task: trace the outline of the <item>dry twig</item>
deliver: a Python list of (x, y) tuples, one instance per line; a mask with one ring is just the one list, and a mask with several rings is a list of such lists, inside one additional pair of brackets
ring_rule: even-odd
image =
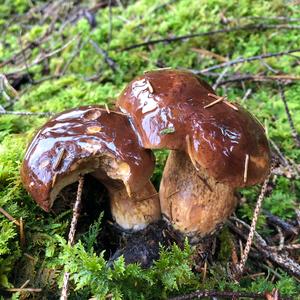
[(0, 213), (1, 213), (8, 219), (18, 226), (20, 226), (20, 223), (13, 217), (1, 207), (0, 208)]
[(227, 58), (213, 52), (206, 49), (192, 48), (192, 52), (193, 51), (200, 54), (200, 55), (208, 57), (213, 58), (221, 62), (225, 62), (229, 60)]
[(61, 162), (66, 150), (64, 149), (66, 148), (61, 148), (59, 151), (57, 159), (55, 160), (53, 166), (53, 170), (56, 170), (59, 166)]
[[(203, 291), (199, 290), (197, 291), (186, 295), (169, 298), (169, 300), (190, 300), (194, 299), (218, 297), (221, 298), (228, 298), (235, 299), (242, 298), (261, 299), (265, 299), (265, 294), (263, 293), (247, 293), (243, 292), (223, 291)], [(278, 300), (287, 300), (291, 298), (288, 298), (278, 297)]]
[[(300, 244), (291, 244), (287, 245), (283, 245), (281, 250), (296, 250), (300, 249)], [(270, 246), (271, 249), (275, 251), (278, 249), (279, 250), (277, 246)]]
[[(84, 177), (80, 175), (79, 181), (76, 199), (73, 209), (73, 214), (69, 233), (68, 238), (68, 243), (71, 247), (74, 243), (75, 239), (76, 227), (80, 213), (80, 208), (82, 191), (83, 189)], [(65, 272), (64, 275), (63, 285), (60, 299), (63, 300), (67, 300), (68, 296), (69, 276), (70, 276), (69, 272)]]
[(9, 288), (4, 291), (11, 292), (40, 292), (43, 290), (40, 288)]
[(297, 147), (300, 147), (300, 137), (296, 130), (295, 126), (290, 113), (287, 103), (285, 95), (285, 93), (283, 85), (280, 83), (278, 84), (279, 88), (280, 96), (282, 101), (284, 105), (287, 116), (288, 121), (291, 129), (292, 136), (294, 140)]
[(249, 157), (250, 157), (249, 154), (246, 154), (245, 159), (244, 171), (244, 175), (243, 180), (245, 184), (247, 181), (248, 173)]
[(278, 57), (286, 55), (297, 52), (300, 52), (300, 49), (290, 49), (292, 50), (283, 51), (279, 52), (269, 53), (258, 55), (250, 57), (243, 58), (243, 57), (233, 60), (223, 63), (209, 67), (198, 72), (203, 73), (205, 74), (207, 72), (226, 67), (231, 66), (238, 64), (249, 62), (257, 60), (260, 60), (272, 57)]
[(223, 101), (225, 98), (225, 96), (221, 97), (220, 97), (214, 101), (204, 106), (204, 109), (206, 109), (213, 106), (218, 103)]
[(16, 98), (18, 97), (18, 93), (9, 83), (5, 75), (1, 74), (0, 75), (0, 95), (3, 95), (6, 100), (10, 102), (12, 98)]
[[(281, 81), (287, 83), (291, 82), (292, 81), (299, 81), (300, 77), (286, 74), (278, 75), (260, 75), (242, 74), (239, 74), (235, 75), (231, 75), (225, 76), (224, 75), (225, 79), (219, 82), (217, 86), (222, 86), (231, 83), (248, 81), (261, 82), (271, 82)], [(216, 73), (210, 72), (209, 73), (205, 73), (206, 76), (215, 77), (216, 77)], [(190, 70), (194, 73), (197, 74), (201, 74), (202, 71), (196, 70)]]
[(242, 99), (241, 98), (241, 102), (243, 102), (247, 100), (251, 94), (252, 93), (252, 89), (249, 88), (249, 90), (248, 88)]
[(14, 74), (20, 73), (27, 70), (34, 66), (39, 64), (45, 60), (61, 52), (71, 45), (78, 37), (80, 35), (77, 35), (74, 37), (66, 43), (66, 44), (59, 48), (41, 56), (42, 57), (38, 57), (29, 65), (22, 67), (11, 72), (6, 74), (8, 76), (10, 76)]
[(271, 145), (274, 149), (279, 157), (282, 161), (283, 165), (287, 167), (290, 167), (290, 163), (289, 162), (284, 155), (280, 149), (273, 140), (269, 138), (270, 143)]
[[(284, 254), (280, 254), (273, 250), (259, 234), (254, 230), (255, 240), (253, 243), (254, 247), (261, 253), (264, 259), (268, 259), (273, 262), (280, 266), (284, 270), (298, 278), (300, 278), (300, 265), (295, 261), (291, 258)], [(247, 236), (240, 229), (235, 226), (232, 222), (228, 221), (227, 223), (230, 229), (236, 233), (241, 237), (247, 241)], [(235, 217), (231, 217), (230, 219), (239, 223), (250, 231), (251, 227), (247, 223)]]
[(30, 83), (33, 83), (34, 82), (30, 74), (28, 64), (26, 55), (24, 49), (23, 51), (23, 46), (21, 34), (19, 36), (19, 42), (21, 49), (21, 53), (23, 57), (26, 70), (28, 78)]
[(41, 112), (28, 112), (12, 111), (0, 111), (0, 115), (16, 115), (29, 116), (33, 116), (48, 117), (54, 115), (54, 113), (48, 112), (45, 113)]
[(279, 217), (272, 214), (268, 211), (267, 210), (263, 210), (263, 212), (266, 216), (266, 219), (268, 223), (274, 226), (279, 226), (282, 230), (288, 234), (296, 235), (299, 233), (299, 229), (285, 221), (280, 218)]
[(219, 85), (219, 84), (222, 80), (228, 71), (229, 69), (229, 67), (226, 67), (220, 74), (213, 86), (214, 91)]
[(94, 40), (90, 40), (91, 45), (95, 48), (96, 52), (101, 55), (104, 59), (104, 60), (107, 64), (114, 72), (117, 71), (118, 67), (118, 66), (115, 61), (111, 58), (109, 57), (108, 52), (101, 48), (99, 46)]
[(22, 289), (24, 288), (29, 284), (30, 280), (30, 279), (29, 279), (25, 281), (23, 285), (22, 283), (22, 286), (19, 288)]
[(177, 42), (183, 40), (187, 40), (193, 38), (204, 36), (209, 36), (222, 33), (227, 33), (236, 31), (251, 30), (257, 30), (259, 31), (271, 29), (281, 29), (285, 30), (298, 29), (300, 28), (300, 26), (297, 26), (285, 24), (274, 25), (262, 24), (248, 24), (250, 25), (239, 26), (226, 28), (215, 30), (210, 31), (184, 35), (180, 36), (170, 37), (153, 40), (150, 40), (146, 42), (131, 45), (121, 49), (120, 51), (126, 51), (146, 46), (154, 45), (155, 44), (167, 42), (168, 43), (173, 42)]
[(24, 225), (23, 218), (21, 217), (19, 222), (20, 224), (19, 228), (20, 232), (20, 243), (22, 247), (24, 247), (26, 242), (25, 238), (25, 234)]
[(267, 190), (267, 186), (270, 178), (270, 173), (267, 178), (265, 180), (261, 189), (260, 195), (259, 195), (254, 212), (250, 230), (244, 251), (242, 255), (240, 263), (236, 266), (237, 271), (237, 275), (241, 275), (243, 273), (244, 269), (250, 250), (256, 226), (262, 203), (263, 200)]

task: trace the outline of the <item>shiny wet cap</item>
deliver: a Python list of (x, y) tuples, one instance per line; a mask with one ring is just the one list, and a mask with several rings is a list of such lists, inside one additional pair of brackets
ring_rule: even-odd
[(269, 171), (270, 165), (270, 150), (264, 129), (257, 119), (240, 105), (231, 103), (223, 98), (218, 103), (219, 98), (208, 84), (190, 72), (169, 69), (145, 72), (143, 76), (139, 76), (130, 83), (119, 96), (117, 105), (122, 111), (130, 116), (132, 125), (138, 134), (141, 143), (145, 148), (154, 149), (166, 149), (187, 151), (195, 167), (200, 166), (218, 181), (227, 183), (235, 187), (250, 186), (263, 181)]
[(21, 178), (24, 186), (32, 197), (45, 211), (49, 211), (57, 195), (62, 188), (78, 180), (79, 175), (90, 173), (99, 179), (107, 177), (123, 181), (129, 193), (133, 192), (143, 186), (149, 179), (152, 174), (155, 163), (153, 154), (148, 150), (143, 149), (139, 144), (136, 136), (131, 127), (127, 117), (120, 113), (104, 110), (97, 106), (87, 106), (65, 111), (49, 120), (35, 135), (27, 149), (21, 169)]

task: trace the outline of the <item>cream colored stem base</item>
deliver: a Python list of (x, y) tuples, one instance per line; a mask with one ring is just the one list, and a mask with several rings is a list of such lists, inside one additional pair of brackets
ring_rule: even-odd
[(162, 212), (171, 222), (175, 229), (188, 236), (198, 236), (203, 237), (213, 233), (221, 223), (225, 221), (230, 215), (234, 211), (237, 201), (234, 195), (234, 190), (228, 185), (216, 182), (214, 179), (209, 177), (204, 169), (196, 170), (186, 153), (179, 151), (171, 151), (164, 170), (159, 192)]
[(144, 229), (147, 225), (161, 218), (161, 213), (159, 199), (158, 195), (156, 190), (150, 181), (130, 198), (127, 193), (125, 186), (121, 189), (115, 190), (109, 190), (110, 198), (110, 202), (112, 215), (118, 225), (127, 230), (133, 230), (135, 231)]

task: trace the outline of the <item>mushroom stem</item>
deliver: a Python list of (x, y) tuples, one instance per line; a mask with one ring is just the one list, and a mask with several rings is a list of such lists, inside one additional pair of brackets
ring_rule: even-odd
[[(184, 235), (190, 237), (203, 237), (214, 232), (218, 227), (222, 223), (227, 219), (234, 210), (237, 203), (237, 199), (234, 195), (234, 188), (226, 184), (218, 182), (212, 177), (209, 176), (204, 168), (198, 166), (198, 170), (195, 169), (189, 157), (185, 152), (172, 150), (167, 160), (162, 179), (159, 193), (162, 213), (168, 218), (176, 230), (180, 231)], [(173, 191), (179, 191), (176, 193)]]
[(150, 181), (147, 182), (145, 186), (133, 194), (129, 197), (125, 186), (123, 184), (123, 187), (118, 189), (110, 187), (106, 185), (108, 189), (110, 197), (110, 203), (112, 215), (117, 224), (121, 226), (123, 229), (136, 231), (144, 229), (147, 225), (151, 223), (160, 219), (161, 215), (159, 199), (158, 195), (154, 187)]

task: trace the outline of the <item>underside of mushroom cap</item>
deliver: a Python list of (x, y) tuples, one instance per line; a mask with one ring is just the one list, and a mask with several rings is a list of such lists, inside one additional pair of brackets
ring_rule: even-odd
[(92, 173), (96, 178), (112, 178), (118, 180), (126, 186), (128, 193), (133, 193), (144, 185), (149, 179), (152, 174), (155, 162), (151, 151), (141, 148), (126, 116), (115, 112), (108, 112), (97, 106), (87, 106), (66, 111), (50, 119), (35, 135), (26, 152), (21, 169), (21, 176), (24, 186), (34, 199), (44, 210), (49, 211), (57, 195), (62, 188), (78, 180), (80, 174)]
[(262, 181), (270, 170), (270, 150), (264, 129), (257, 119), (237, 104), (231, 104), (227, 101), (220, 101), (214, 105), (208, 106), (218, 97), (209, 85), (190, 72), (175, 70), (164, 70), (150, 71), (132, 81), (121, 94), (116, 105), (124, 112), (128, 114), (131, 118), (132, 125), (138, 134), (142, 145), (146, 148), (153, 149), (161, 149), (182, 150), (189, 154), (191, 160), (195, 166), (199, 165), (206, 170), (208, 174), (217, 180), (238, 187), (253, 185)]

